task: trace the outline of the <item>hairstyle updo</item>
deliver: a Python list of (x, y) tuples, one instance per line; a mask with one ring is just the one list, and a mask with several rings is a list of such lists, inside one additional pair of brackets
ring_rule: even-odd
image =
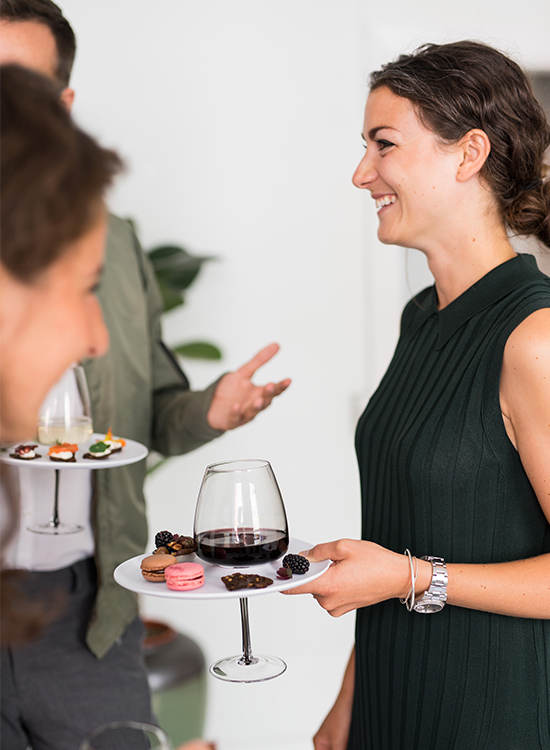
[(543, 157), (550, 143), (550, 126), (544, 111), (535, 97), (529, 80), (517, 64), (495, 48), (475, 41), (461, 41), (441, 45), (425, 44), (410, 55), (404, 55), (370, 75), (371, 90), (385, 86), (395, 94), (411, 101), (422, 123), (446, 143), (454, 143), (475, 127), (487, 133), (491, 145), (491, 150), (480, 174), (495, 197), (505, 224), (514, 234), (533, 236), (550, 248), (550, 181), (544, 179), (549, 171)]

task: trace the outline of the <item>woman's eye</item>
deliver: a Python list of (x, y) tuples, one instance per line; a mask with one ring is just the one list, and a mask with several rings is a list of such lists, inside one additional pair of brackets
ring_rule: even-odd
[(377, 139), (376, 142), (380, 151), (384, 150), (395, 145), (391, 142), (387, 140), (383, 139)]

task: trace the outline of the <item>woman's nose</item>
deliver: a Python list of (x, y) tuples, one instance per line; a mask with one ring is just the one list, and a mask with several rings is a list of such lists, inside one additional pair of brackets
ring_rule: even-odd
[(354, 173), (352, 179), (353, 184), (358, 188), (363, 189), (368, 189), (372, 183), (377, 174), (371, 157), (369, 153), (366, 151)]
[(97, 299), (92, 300), (92, 308), (90, 317), (89, 338), (87, 356), (91, 358), (95, 358), (103, 356), (107, 351), (109, 347), (109, 334), (104, 321), (100, 305)]

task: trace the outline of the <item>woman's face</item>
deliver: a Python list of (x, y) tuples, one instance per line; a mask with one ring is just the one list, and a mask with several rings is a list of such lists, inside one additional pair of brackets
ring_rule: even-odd
[(456, 170), (461, 158), (458, 149), (442, 145), (433, 133), (421, 124), (410, 101), (394, 94), (386, 86), (371, 91), (366, 104), (363, 135), (367, 150), (353, 177), (356, 187), (369, 190), (376, 204), (379, 221), (378, 236), (381, 242), (426, 250), (433, 242), (445, 237), (445, 226), (451, 213), (457, 209)]
[(103, 356), (108, 347), (108, 336), (95, 292), (101, 274), (105, 242), (106, 218), (103, 210), (101, 216), (94, 226), (31, 284), (22, 284), (0, 266), (1, 295), (0, 308), (1, 379), (0, 384), (0, 440), (7, 444), (35, 437), (38, 410), (48, 391), (69, 365), (85, 357)]

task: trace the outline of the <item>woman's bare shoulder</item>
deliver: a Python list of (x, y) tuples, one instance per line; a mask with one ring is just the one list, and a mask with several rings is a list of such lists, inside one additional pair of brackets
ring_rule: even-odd
[(521, 373), (536, 372), (550, 364), (550, 308), (541, 308), (528, 316), (514, 330), (509, 337), (504, 352), (504, 365), (513, 368)]

